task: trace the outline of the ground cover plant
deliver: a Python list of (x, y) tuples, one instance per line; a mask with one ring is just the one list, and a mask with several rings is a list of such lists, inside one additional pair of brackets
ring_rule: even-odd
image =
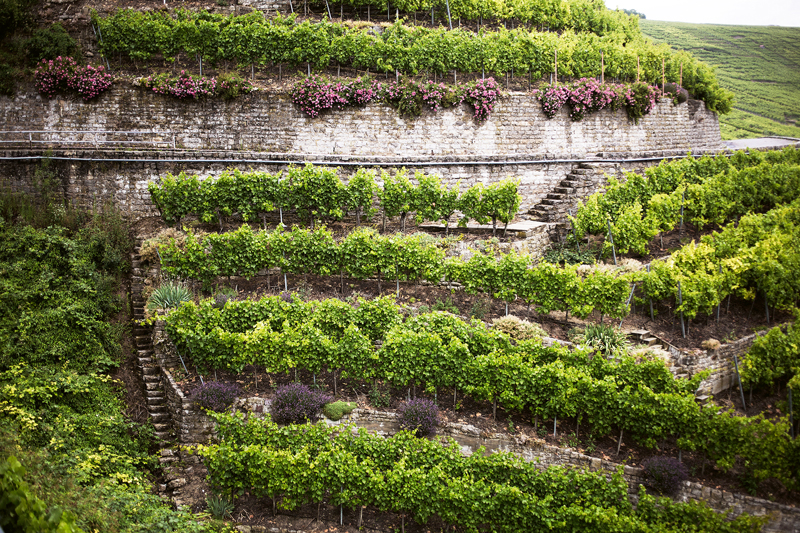
[(0, 269), (3, 273), (0, 292), (0, 428), (0, 456), (2, 460), (2, 525), (12, 531), (138, 531), (211, 531), (188, 512), (173, 513), (151, 490), (149, 475), (155, 465), (148, 451), (152, 430), (129, 420), (111, 373), (121, 362), (121, 324), (111, 319), (120, 312), (120, 302), (114, 294), (117, 277), (125, 272), (125, 260), (131, 246), (129, 233), (119, 214), (109, 209), (91, 213), (74, 210), (46, 194), (47, 203), (35, 203), (27, 197), (3, 195), (0, 204)]
[(800, 36), (796, 28), (772, 26), (739, 26), (683, 23), (643, 20), (640, 24), (643, 33), (657, 41), (685, 50), (704, 62), (714, 66), (720, 85), (736, 94), (736, 102), (731, 112), (720, 117), (720, 127), (723, 139), (732, 139), (774, 135), (798, 138), (800, 133), (797, 108), (800, 65)]

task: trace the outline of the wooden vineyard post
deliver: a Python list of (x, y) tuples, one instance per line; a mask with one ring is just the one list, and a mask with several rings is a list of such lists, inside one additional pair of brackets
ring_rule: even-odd
[(617, 264), (617, 262), (615, 248), (612, 231), (611, 229), (610, 222), (611, 221), (607, 220), (607, 223), (609, 239), (611, 243), (612, 247), (612, 251), (614, 263), (615, 267)]
[[(683, 338), (686, 338), (686, 331), (684, 321), (683, 310), (680, 310), (680, 319), (682, 334)], [(679, 306), (682, 306), (682, 298), (681, 285), (679, 280), (678, 283), (678, 302)]]
[(554, 56), (555, 60), (554, 65), (554, 74), (555, 86), (557, 89), (558, 85), (558, 69), (557, 52), (557, 48), (554, 52)]
[(640, 81), (640, 59), (638, 55), (637, 56), (637, 83), (641, 82)]
[(600, 51), (601, 57), (601, 84), (605, 83), (604, 82), (604, 54), (603, 50)]
[(738, 358), (736, 354), (734, 354), (734, 361), (736, 374), (740, 392), (742, 402), (743, 406), (743, 410), (746, 412), (747, 407), (746, 406), (744, 395), (743, 387), (739, 370), (738, 363)]

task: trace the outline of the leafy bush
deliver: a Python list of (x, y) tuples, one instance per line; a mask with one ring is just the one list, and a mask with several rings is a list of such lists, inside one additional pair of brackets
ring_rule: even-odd
[(226, 100), (234, 99), (243, 94), (248, 94), (254, 90), (254, 86), (248, 81), (234, 74), (222, 74), (217, 79), (217, 95)]
[(595, 258), (593, 253), (585, 247), (580, 251), (576, 246), (566, 245), (554, 245), (547, 250), (543, 256), (543, 260), (555, 264), (581, 265), (584, 264), (590, 265), (595, 263)]
[(182, 249), (185, 243), (186, 238), (186, 234), (175, 228), (167, 228), (162, 230), (155, 236), (144, 241), (140, 248), (140, 258), (145, 261), (153, 265), (160, 263), (159, 251), (159, 245), (166, 245), (174, 240), (176, 245)]
[(438, 408), (434, 402), (423, 398), (416, 398), (401, 405), (398, 410), (398, 422), (401, 429), (410, 431), (419, 437), (429, 436), (434, 434), (439, 423), (438, 416)]
[(23, 466), (14, 456), (10, 456), (6, 461), (0, 463), (0, 525), (5, 531), (37, 532), (80, 533), (81, 529), (75, 525), (75, 517), (69, 512), (63, 512), (57, 507), (48, 510), (44, 502), (31, 492), (28, 485), (24, 480), (26, 472)]
[(377, 409), (389, 407), (391, 400), (391, 396), (389, 391), (382, 391), (374, 382), (372, 387), (368, 393), (368, 397), (370, 405)]
[(323, 406), (331, 401), (331, 397), (323, 392), (311, 389), (306, 385), (298, 383), (291, 383), (277, 389), (272, 404), (272, 414), (277, 423), (302, 423), (308, 420), (315, 420)]
[(544, 329), (538, 324), (522, 320), (512, 314), (504, 317), (498, 318), (493, 321), (494, 327), (500, 331), (504, 332), (512, 338), (518, 340), (527, 340), (546, 336)]
[(660, 456), (655, 456), (645, 460), (642, 464), (645, 473), (646, 485), (661, 494), (670, 495), (675, 495), (680, 491), (683, 481), (688, 479), (688, 470), (686, 466), (675, 458)]
[(53, 60), (59, 57), (74, 57), (79, 51), (77, 43), (62, 26), (60, 22), (56, 22), (46, 29), (39, 29), (35, 30), (30, 38), (24, 44), (29, 60), (35, 63), (45, 60)]
[(323, 411), (324, 415), (331, 420), (336, 421), (340, 420), (343, 416), (351, 413), (358, 405), (354, 402), (335, 401), (327, 404), (324, 406)]
[(196, 387), (192, 392), (189, 399), (196, 405), (207, 410), (217, 412), (222, 412), (232, 406), (236, 398), (241, 395), (241, 390), (238, 384), (231, 384), (215, 381), (210, 381)]
[(4, 38), (18, 29), (24, 28), (28, 26), (32, 19), (31, 8), (34, 4), (33, 0), (0, 0), (0, 39)]
[(187, 302), (192, 300), (192, 294), (186, 286), (176, 282), (171, 281), (162, 285), (153, 291), (146, 305), (147, 310), (154, 311), (160, 309), (169, 309), (178, 307), (183, 302)]
[(0, 95), (3, 95), (13, 97), (16, 91), (15, 74), (15, 69), (8, 64), (0, 63)]

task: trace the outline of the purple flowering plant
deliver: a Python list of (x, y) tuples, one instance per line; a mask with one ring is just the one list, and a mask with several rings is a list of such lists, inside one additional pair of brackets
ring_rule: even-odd
[(315, 420), (324, 405), (332, 400), (331, 396), (321, 391), (312, 389), (302, 383), (291, 383), (277, 388), (271, 407), (273, 419), (279, 423), (302, 423), (308, 420)]
[(198, 386), (192, 392), (189, 399), (196, 405), (207, 410), (217, 412), (222, 412), (232, 406), (235, 400), (241, 393), (240, 387), (236, 384), (231, 384), (215, 381), (210, 381)]
[(73, 58), (60, 56), (53, 60), (42, 60), (38, 65), (34, 73), (34, 82), (38, 91), (48, 97), (52, 97), (59, 92), (75, 92), (87, 101), (98, 96), (112, 86), (112, 76), (106, 72), (103, 66), (94, 67), (90, 65), (85, 67), (78, 65)]
[(402, 404), (398, 409), (398, 422), (401, 429), (413, 432), (416, 436), (421, 437), (429, 436), (434, 434), (439, 423), (438, 408), (435, 403), (430, 400), (422, 398), (417, 398)]
[(642, 465), (645, 475), (645, 482), (648, 487), (661, 494), (668, 495), (676, 495), (680, 490), (684, 481), (688, 479), (689, 475), (687, 467), (681, 462), (675, 458), (663, 456), (654, 456), (643, 461)]

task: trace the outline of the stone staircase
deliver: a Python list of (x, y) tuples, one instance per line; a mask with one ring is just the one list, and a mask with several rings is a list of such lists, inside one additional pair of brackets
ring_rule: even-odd
[[(680, 358), (676, 359), (672, 352), (668, 343), (652, 334), (649, 330), (633, 330), (628, 332), (628, 338), (636, 343), (635, 349), (644, 350), (656, 357), (663, 360), (668, 367), (671, 373), (677, 378), (687, 379), (691, 377)], [(711, 396), (697, 393), (695, 396), (695, 400), (705, 405), (711, 398)]]
[(595, 190), (597, 183), (596, 176), (599, 170), (595, 165), (588, 163), (578, 163), (560, 183), (557, 187), (536, 205), (529, 210), (528, 214), (534, 219), (542, 222), (565, 223), (568, 210), (572, 210), (572, 214), (575, 214), (578, 199), (583, 199)]
[(148, 413), (155, 430), (155, 436), (162, 441), (168, 441), (174, 438), (171, 427), (170, 418), (165, 401), (165, 392), (161, 380), (159, 367), (153, 356), (152, 335), (151, 327), (138, 325), (145, 317), (145, 302), (142, 296), (143, 281), (145, 274), (142, 268), (142, 263), (138, 253), (133, 253), (131, 257), (132, 263), (132, 280), (131, 287), (134, 322), (134, 334), (135, 348), (137, 352), (137, 367), (142, 377), (144, 387)]

